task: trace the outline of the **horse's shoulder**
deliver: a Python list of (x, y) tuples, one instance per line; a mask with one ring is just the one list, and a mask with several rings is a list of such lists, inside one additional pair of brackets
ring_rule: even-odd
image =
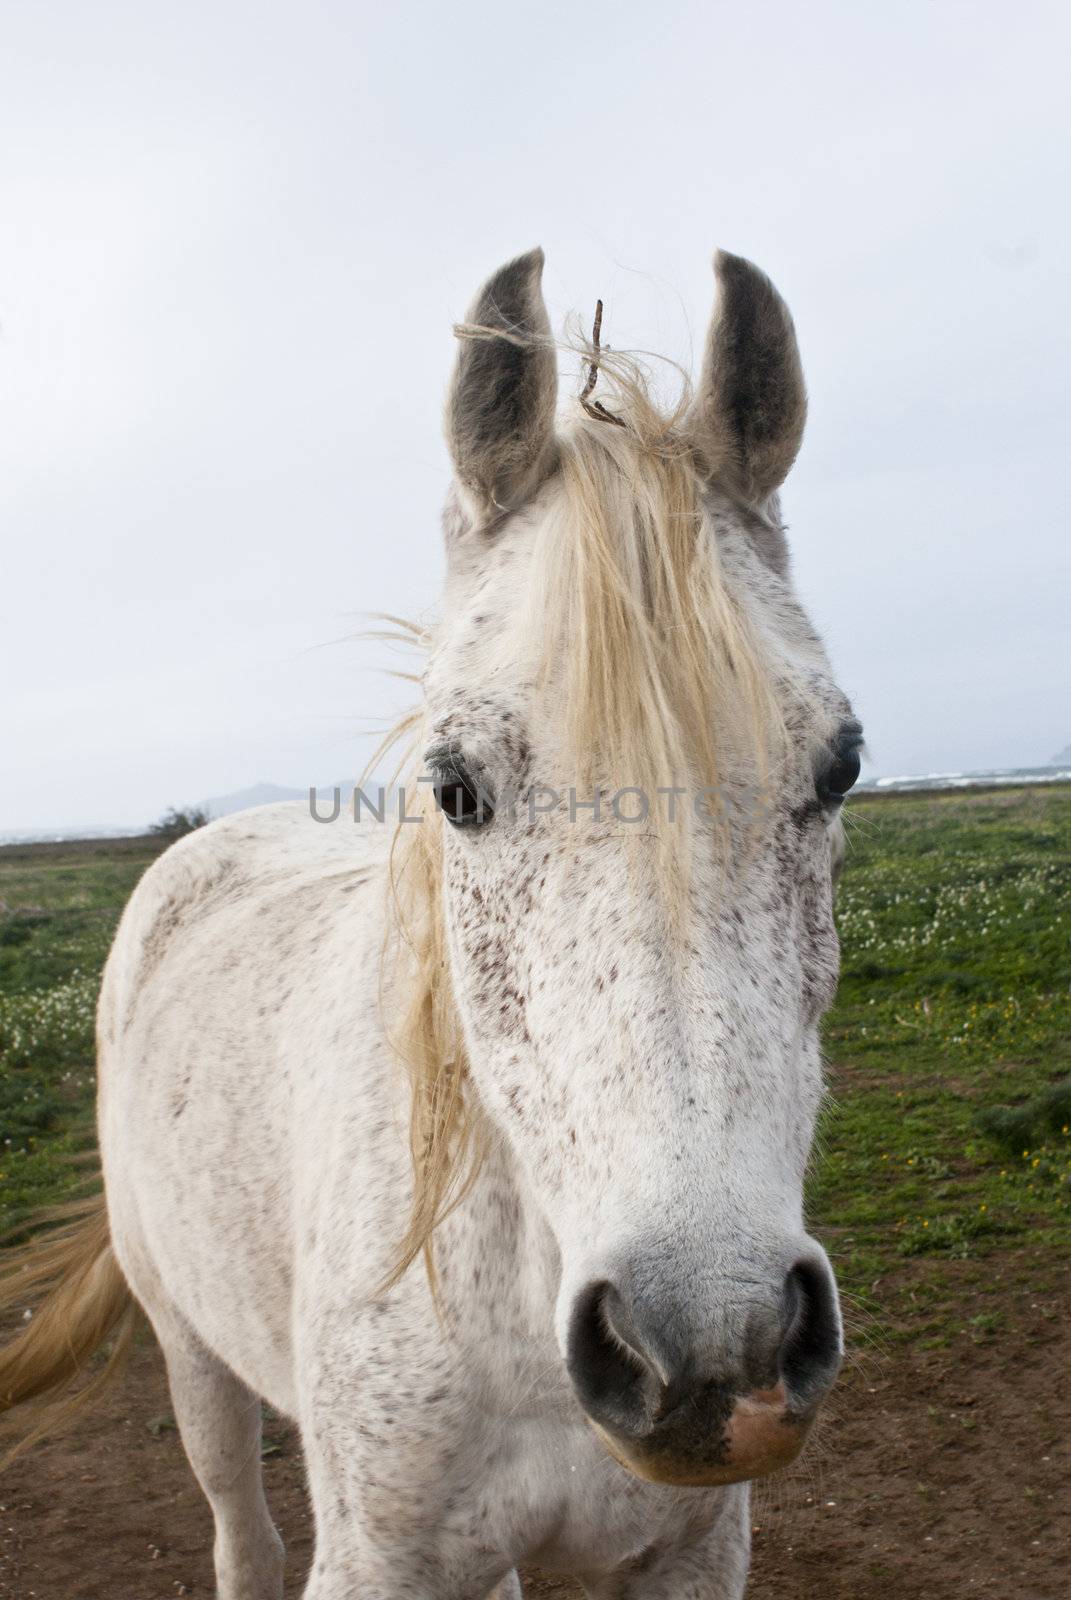
[(341, 817), (333, 826), (317, 822), (302, 803), (284, 803), (259, 807), (219, 819), (173, 843), (146, 871), (129, 903), (116, 943), (115, 960), (124, 965), (132, 959), (142, 981), (174, 943), (176, 935), (220, 913), (250, 911), (308, 891), (344, 875), (363, 882), (385, 853), (384, 829), (356, 826)]

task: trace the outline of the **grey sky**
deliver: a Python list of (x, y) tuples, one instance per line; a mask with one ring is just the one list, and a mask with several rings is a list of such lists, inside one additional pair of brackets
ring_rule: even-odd
[(751, 256), (773, 275), (795, 313), (812, 398), (809, 433), (785, 497), (799, 583), (867, 726), (877, 769), (889, 772), (1036, 762), (1070, 740), (1067, 436), (1069, 423), (1067, 10), (1057, 4), (633, 4), (450, 5), (48, 3), (3, 5), (0, 41), (0, 750), (0, 828), (145, 821), (172, 804), (266, 779), (299, 785), (352, 773), (367, 745), (357, 736), (398, 694), (379, 680), (368, 647), (331, 646), (367, 608), (419, 614), (433, 606), (441, 567), (437, 513), (448, 475), (438, 416), (453, 351), (449, 325), (500, 260), (541, 242), (554, 317), (605, 299), (607, 340), (688, 358), (706, 328), (715, 244)]

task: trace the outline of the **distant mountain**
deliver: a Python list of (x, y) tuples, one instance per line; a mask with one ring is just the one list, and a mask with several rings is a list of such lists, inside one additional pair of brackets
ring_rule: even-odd
[[(308, 789), (291, 787), (260, 781), (244, 789), (182, 805), (183, 810), (202, 810), (211, 820), (255, 807), (282, 802), (308, 802)], [(77, 826), (0, 831), (0, 846), (48, 841), (56, 842), (140, 836), (149, 832), (148, 825), (121, 825)], [(317, 787), (319, 810), (327, 817), (333, 808), (335, 790), (340, 791), (340, 805), (343, 811), (349, 807), (355, 784), (353, 779)], [(378, 806), (379, 781), (373, 777), (364, 787), (371, 807)], [(394, 816), (398, 801), (398, 791), (390, 785), (385, 794), (389, 815)]]
[(1071, 766), (1071, 744), (1068, 744), (1060, 751), (1050, 758), (1049, 766)]
[[(260, 781), (250, 787), (197, 802), (197, 808), (205, 811), (213, 818), (230, 815), (253, 807), (289, 801), (308, 801), (308, 788), (296, 789), (264, 781)], [(342, 804), (347, 804), (354, 787), (353, 779), (317, 787), (317, 795), (330, 802), (335, 788), (340, 789)]]
[(252, 807), (306, 798), (308, 791), (260, 781), (244, 789), (200, 800), (195, 808), (205, 811), (214, 818), (232, 814)]

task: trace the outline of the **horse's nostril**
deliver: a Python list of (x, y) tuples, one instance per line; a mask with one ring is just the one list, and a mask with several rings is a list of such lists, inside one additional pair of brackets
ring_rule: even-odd
[(820, 1397), (833, 1381), (840, 1364), (842, 1349), (841, 1328), (836, 1291), (830, 1270), (823, 1260), (807, 1259), (797, 1263), (787, 1275), (784, 1293), (786, 1331), (778, 1356), (779, 1372), (794, 1405), (801, 1409)]
[(667, 1376), (655, 1356), (639, 1337), (624, 1298), (612, 1283), (604, 1280), (589, 1285), (577, 1298), (570, 1321), (567, 1364), (575, 1389), (586, 1411), (597, 1420), (618, 1431), (636, 1435), (649, 1429)]

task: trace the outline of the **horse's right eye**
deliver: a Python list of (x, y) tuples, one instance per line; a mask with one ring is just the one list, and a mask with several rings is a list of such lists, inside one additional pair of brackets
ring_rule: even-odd
[(862, 730), (858, 723), (852, 722), (842, 728), (832, 747), (829, 760), (818, 774), (817, 785), (819, 798), (824, 805), (833, 806), (840, 803), (858, 780), (861, 767)]
[(453, 826), (476, 828), (485, 826), (492, 820), (494, 813), (493, 796), (474, 779), (461, 762), (453, 760), (433, 767), (433, 790), (436, 802), (443, 815)]

